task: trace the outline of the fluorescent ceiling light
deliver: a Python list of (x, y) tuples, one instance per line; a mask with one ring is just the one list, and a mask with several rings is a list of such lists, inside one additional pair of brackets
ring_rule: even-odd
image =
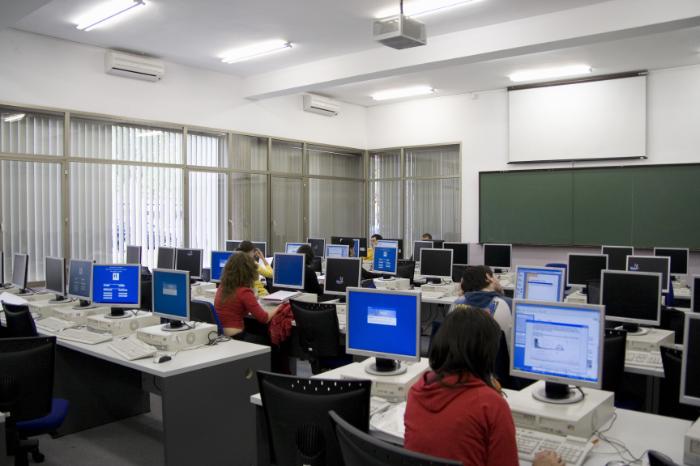
[(575, 65), (571, 65), (554, 68), (547, 68), (519, 71), (508, 75), (509, 79), (514, 82), (519, 82), (535, 80), (552, 79), (587, 74), (591, 73), (592, 69), (589, 65), (583, 64), (579, 64)]
[(163, 134), (163, 132), (159, 130), (148, 130), (137, 134), (137, 138), (148, 137), (159, 136)]
[(145, 6), (144, 0), (113, 0), (100, 5), (86, 14), (77, 21), (77, 29), (85, 31), (89, 31), (110, 21), (122, 14), (135, 8), (141, 6)]
[[(442, 12), (456, 8), (480, 2), (481, 0), (419, 0), (404, 4), (404, 15), (414, 18)], [(398, 6), (382, 10), (374, 16), (379, 19), (397, 15), (400, 13), (400, 8)]]
[(429, 86), (414, 86), (405, 88), (387, 90), (378, 92), (371, 95), (371, 99), (378, 101), (409, 97), (433, 94), (436, 90)]
[(221, 61), (225, 63), (233, 63), (256, 58), (292, 48), (292, 43), (288, 41), (280, 39), (275, 40), (271, 40), (255, 44), (248, 46), (230, 50), (221, 55)]
[(8, 123), (12, 122), (16, 122), (22, 119), (26, 116), (24, 113), (19, 113), (15, 114), (10, 114), (3, 117), (3, 121)]

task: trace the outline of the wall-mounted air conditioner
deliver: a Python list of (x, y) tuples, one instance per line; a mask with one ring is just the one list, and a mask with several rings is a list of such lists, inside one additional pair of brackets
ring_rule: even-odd
[(106, 73), (130, 78), (151, 81), (157, 81), (163, 78), (165, 70), (164, 62), (158, 59), (137, 55), (116, 51), (107, 51), (105, 57), (105, 69)]
[(309, 112), (327, 116), (337, 116), (339, 113), (340, 107), (338, 102), (326, 97), (310, 94), (303, 94), (303, 110)]

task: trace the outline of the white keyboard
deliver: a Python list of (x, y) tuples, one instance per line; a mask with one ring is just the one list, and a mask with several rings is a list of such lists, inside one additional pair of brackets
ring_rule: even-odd
[(425, 292), (421, 292), (421, 299), (439, 299), (446, 295), (445, 294), (444, 292), (437, 292), (423, 291)]
[(559, 454), (567, 466), (580, 466), (584, 461), (589, 451), (594, 445), (592, 441), (582, 438), (570, 436), (563, 436), (520, 428), (516, 428), (516, 439), (518, 450), (518, 455), (521, 460), (532, 462), (536, 454), (543, 450), (551, 450)]
[(36, 327), (40, 330), (44, 332), (56, 333), (64, 330), (70, 328), (79, 325), (73, 322), (61, 319), (54, 317), (49, 317), (42, 319), (35, 322)]
[(157, 351), (155, 347), (147, 344), (139, 340), (136, 337), (132, 336), (125, 339), (116, 339), (108, 345), (109, 348), (123, 358), (127, 360), (133, 360), (150, 357), (155, 355)]
[(111, 334), (105, 334), (93, 332), (82, 329), (69, 328), (57, 333), (58, 340), (65, 340), (92, 345), (111, 340), (112, 338)]
[(627, 350), (625, 354), (625, 363), (638, 366), (661, 368), (663, 367), (660, 351), (651, 352), (647, 351), (641, 351)]

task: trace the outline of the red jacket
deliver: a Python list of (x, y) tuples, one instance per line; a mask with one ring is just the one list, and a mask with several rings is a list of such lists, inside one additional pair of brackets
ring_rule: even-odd
[[(454, 388), (445, 386), (435, 380), (435, 372), (428, 372), (411, 388), (408, 396), (404, 422), (405, 426), (405, 435), (404, 446), (410, 450), (439, 457), (461, 461), (464, 466), (519, 466), (513, 418), (509, 407), (503, 396), (479, 379), (470, 376), (463, 385)], [(445, 383), (454, 384), (458, 376), (449, 376), (444, 379)]]
[(234, 294), (229, 296), (224, 300), (221, 286), (217, 291), (215, 296), (214, 307), (223, 328), (229, 328), (244, 329), (244, 317), (250, 313), (258, 321), (262, 323), (267, 323), (269, 318), (268, 313), (260, 306), (252, 289), (247, 287), (239, 287)]

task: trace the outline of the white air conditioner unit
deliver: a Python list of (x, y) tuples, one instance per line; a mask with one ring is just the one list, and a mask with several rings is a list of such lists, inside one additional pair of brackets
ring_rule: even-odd
[(309, 112), (327, 116), (338, 116), (340, 108), (339, 103), (331, 99), (325, 97), (312, 94), (303, 94), (303, 110)]
[(163, 78), (165, 70), (164, 62), (158, 59), (115, 51), (107, 51), (105, 57), (105, 69), (106, 73), (130, 78), (151, 81), (157, 81)]

